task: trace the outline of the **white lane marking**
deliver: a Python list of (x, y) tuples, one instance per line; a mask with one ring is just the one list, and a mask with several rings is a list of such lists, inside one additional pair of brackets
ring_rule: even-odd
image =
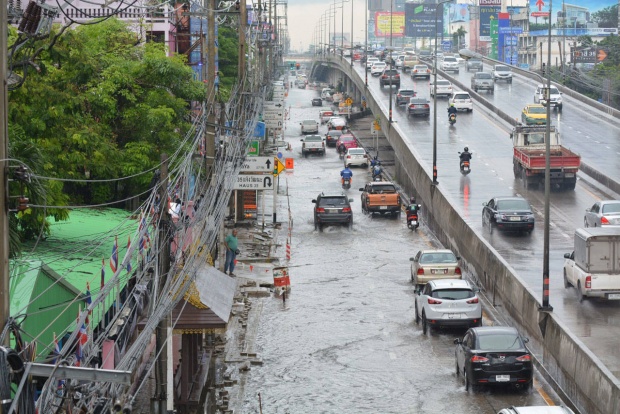
[(396, 360), (396, 358), (397, 358), (395, 353), (391, 352), (390, 351), (389, 356), (391, 360)]

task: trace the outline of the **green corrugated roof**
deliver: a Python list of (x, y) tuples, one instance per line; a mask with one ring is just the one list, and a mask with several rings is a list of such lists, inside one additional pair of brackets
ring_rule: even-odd
[[(115, 236), (118, 238), (119, 255), (119, 267), (127, 250), (128, 237), (132, 236), (132, 244), (139, 242), (133, 239), (139, 224), (138, 217), (132, 217), (131, 213), (120, 209), (80, 209), (71, 211), (68, 221), (54, 222), (52, 218), (51, 234), (47, 239), (24, 244), (22, 257), (10, 263), (11, 277), (11, 314), (24, 313), (37, 315), (44, 319), (51, 319), (54, 313), (40, 310), (54, 305), (50, 303), (50, 296), (58, 300), (59, 305), (66, 303), (77, 292), (77, 296), (86, 291), (86, 283), (90, 283), (93, 300), (100, 290), (102, 259), (105, 259), (105, 278), (108, 282), (113, 274), (109, 263)], [(77, 317), (76, 305), (70, 307), (70, 314), (58, 319), (70, 323)], [(126, 271), (122, 269), (119, 288), (123, 289), (129, 276)], [(101, 312), (94, 312), (91, 318), (92, 324), (97, 324), (101, 316)], [(53, 321), (39, 320), (37, 326), (45, 327)], [(132, 268), (137, 269), (137, 252), (132, 261)], [(27, 304), (37, 296), (41, 296), (39, 303)], [(53, 331), (59, 334), (64, 330), (56, 324)], [(52, 336), (50, 331), (40, 339), (46, 340)], [(56, 279), (63, 280), (62, 284), (53, 285)], [(113, 296), (106, 303), (106, 307), (112, 304)], [(75, 326), (69, 326), (64, 331), (72, 331)], [(56, 309), (66, 309), (65, 305)], [(35, 331), (29, 335), (38, 335)], [(82, 307), (84, 302), (79, 301)]]

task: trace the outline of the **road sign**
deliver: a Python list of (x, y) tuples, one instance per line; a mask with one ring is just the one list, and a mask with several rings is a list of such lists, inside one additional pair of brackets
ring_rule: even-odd
[(269, 172), (273, 170), (274, 164), (272, 157), (261, 157), (256, 156), (256, 157), (247, 157), (241, 167), (241, 172)]
[(353, 104), (353, 100), (351, 98), (347, 98), (345, 102), (347, 104), (345, 105), (351, 106)]
[(277, 177), (281, 172), (285, 170), (285, 166), (282, 163), (278, 158), (274, 158), (274, 166), (273, 173), (274, 177)]
[(278, 101), (264, 101), (263, 103), (263, 107), (264, 109), (271, 108), (284, 108), (284, 104), (282, 102)]
[(258, 174), (239, 174), (236, 181), (234, 185), (234, 189), (239, 190), (268, 190), (273, 189), (273, 175), (264, 174), (266, 175)]
[(248, 146), (248, 154), (246, 155), (253, 157), (258, 156), (259, 152), (259, 141), (255, 140), (251, 140)]
[(278, 128), (282, 128), (283, 124), (283, 121), (281, 120), (265, 120), (265, 123), (266, 127), (271, 129)]

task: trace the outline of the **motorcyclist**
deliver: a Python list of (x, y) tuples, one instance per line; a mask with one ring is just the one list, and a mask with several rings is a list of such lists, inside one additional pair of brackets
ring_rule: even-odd
[(472, 157), (472, 154), (469, 152), (468, 147), (464, 147), (464, 149), (462, 153), (461, 151), (459, 158), (460, 156), (461, 163), (470, 161)]
[(378, 162), (377, 162), (372, 169), (372, 175), (373, 179), (377, 177), (381, 176), (382, 172), (382, 168)]
[(456, 117), (456, 115), (458, 111), (454, 104), (455, 103), (451, 103), (449, 107), (448, 106), (448, 110), (449, 118), (453, 113)]
[(338, 146), (337, 150), (339, 155), (344, 155), (347, 151), (347, 149), (344, 143), (340, 143)]
[(347, 177), (352, 183), (352, 179), (353, 173), (349, 167), (348, 166), (341, 170), (340, 174), (342, 178), (341, 181), (343, 185), (344, 183), (344, 181)]
[(417, 214), (418, 211), (421, 206), (415, 202), (417, 201), (413, 195), (411, 198), (410, 196), (410, 202), (406, 209), (407, 216), (408, 216), (412, 214)]

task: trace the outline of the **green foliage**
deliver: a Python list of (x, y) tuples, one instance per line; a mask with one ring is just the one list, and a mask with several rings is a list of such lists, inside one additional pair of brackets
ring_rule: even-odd
[(592, 21), (598, 23), (598, 27), (605, 28), (618, 28), (618, 4), (610, 6), (595, 12), (592, 15)]
[(220, 82), (220, 92), (223, 96), (225, 101), (229, 96), (230, 92), (237, 79), (238, 73), (239, 49), (238, 32), (232, 28), (220, 26), (218, 29), (218, 36), (219, 46), (218, 51)]
[[(167, 57), (165, 44), (142, 43), (137, 33), (131, 31), (124, 22), (110, 18), (104, 22), (66, 31), (51, 49), (43, 52), (37, 63), (43, 70), (38, 73), (29, 72), (25, 83), (10, 94), (8, 111), (10, 131), (11, 156), (22, 161), (41, 176), (62, 178), (110, 180), (104, 183), (65, 182), (42, 180), (31, 190), (31, 203), (56, 206), (86, 204), (101, 204), (127, 198), (145, 191), (151, 179), (151, 172), (118, 182), (118, 178), (146, 171), (159, 164), (161, 152), (172, 153), (178, 149), (189, 126), (189, 102), (204, 100), (205, 87), (193, 79), (193, 73), (181, 56)], [(34, 208), (26, 214), (21, 214), (19, 225), (22, 238), (36, 237), (46, 225), (42, 209)], [(46, 213), (61, 219), (66, 218), (66, 209), (48, 209)]]

